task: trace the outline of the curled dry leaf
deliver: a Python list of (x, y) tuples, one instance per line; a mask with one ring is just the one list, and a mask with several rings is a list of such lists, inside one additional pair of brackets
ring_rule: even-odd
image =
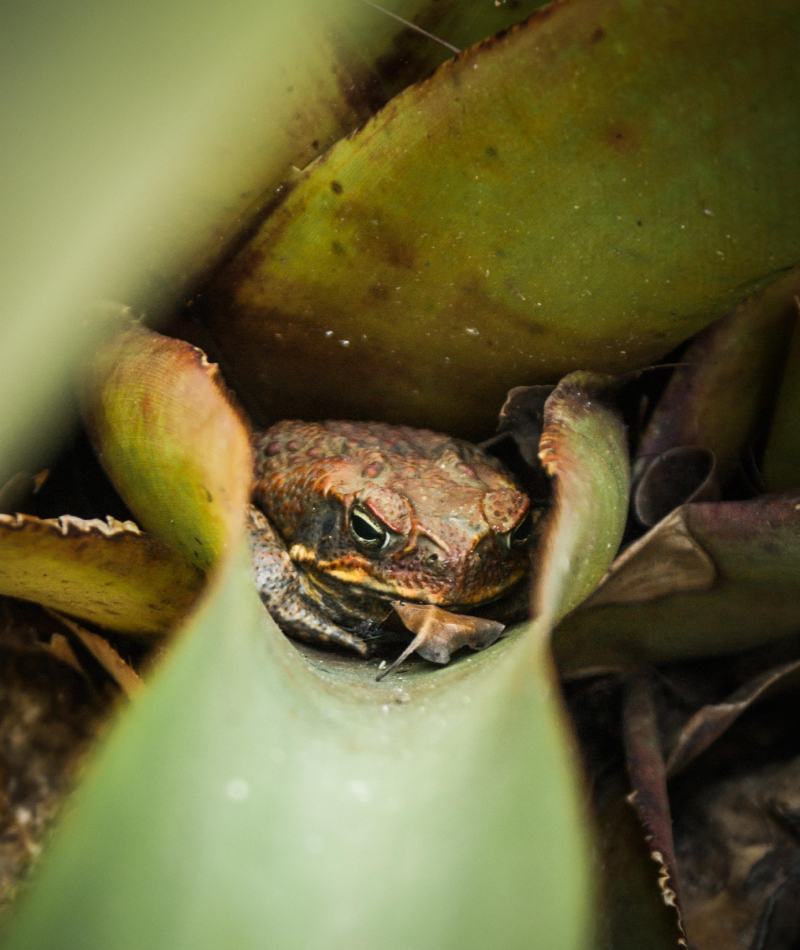
[[(754, 296), (697, 335), (682, 357), (656, 407), (638, 449), (633, 478), (638, 481), (655, 458), (682, 447), (704, 449), (715, 457), (719, 483), (727, 480), (738, 462), (740, 454), (772, 403), (796, 317), (794, 297), (800, 290), (800, 268), (796, 268), (769, 287)], [(691, 500), (688, 493), (677, 504)], [(653, 524), (657, 518), (642, 523)]]
[(47, 520), (19, 514), (14, 516), (0, 515), (0, 593), (36, 602), (62, 612), (124, 633), (146, 635), (166, 632), (190, 609), (203, 582), (203, 574), (162, 542), (141, 532), (133, 522), (83, 520), (70, 516)]
[(393, 663), (375, 678), (380, 680), (394, 670), (413, 652), (434, 663), (445, 664), (449, 662), (453, 652), (465, 646), (480, 651), (495, 643), (505, 628), (504, 624), (488, 619), (466, 615), (458, 615), (432, 605), (419, 605), (402, 602), (396, 602), (394, 608), (405, 626), (416, 635)]
[[(664, 522), (670, 567), (663, 574), (659, 565), (662, 528), (657, 526), (620, 558), (619, 581), (613, 574), (594, 599), (564, 620), (554, 635), (554, 648), (561, 675), (574, 675), (692, 657), (730, 654), (762, 645), (797, 632), (800, 621), (800, 494), (762, 496), (748, 501), (691, 504), (682, 507)], [(655, 543), (651, 557), (648, 544)]]
[(716, 477), (714, 452), (706, 448), (691, 446), (680, 446), (669, 450), (651, 461), (636, 485), (632, 501), (633, 510), (639, 522), (646, 527), (652, 527), (681, 505), (697, 501), (717, 501), (721, 495)]
[(544, 425), (544, 414), (546, 401), (556, 387), (550, 386), (529, 386), (527, 387), (516, 387), (510, 390), (499, 414), (498, 435), (507, 434), (513, 438), (519, 449), (522, 458), (532, 467), (539, 466), (539, 445)]

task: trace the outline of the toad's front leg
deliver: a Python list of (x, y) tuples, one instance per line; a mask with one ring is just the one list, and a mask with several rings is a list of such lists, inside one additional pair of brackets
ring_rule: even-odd
[(297, 568), (291, 560), (285, 547), (263, 512), (251, 505), (249, 509), (248, 522), (251, 559), (254, 568), (256, 585), (263, 602), (280, 628), (288, 635), (312, 644), (344, 648), (366, 657), (368, 650), (365, 641), (331, 622), (311, 601), (304, 597), (301, 579)]

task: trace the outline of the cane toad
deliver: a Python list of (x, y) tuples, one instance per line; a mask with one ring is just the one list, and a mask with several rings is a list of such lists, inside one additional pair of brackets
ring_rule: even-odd
[(289, 636), (366, 655), (370, 652), (366, 631), (375, 631), (391, 612), (391, 603), (398, 600), (445, 607), (454, 612), (467, 612), (500, 598), (521, 582), (529, 570), (528, 544), (537, 512), (498, 461), (469, 443), (429, 431), (379, 423), (283, 421), (254, 437), (255, 481), (250, 517), (251, 549), (258, 591), (277, 623)]

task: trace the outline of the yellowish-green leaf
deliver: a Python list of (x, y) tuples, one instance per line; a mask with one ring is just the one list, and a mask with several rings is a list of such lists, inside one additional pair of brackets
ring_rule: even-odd
[(144, 527), (204, 570), (241, 534), (252, 477), (252, 464), (247, 425), (232, 404), (214, 365), (209, 364), (202, 352), (187, 344), (135, 326), (113, 338), (95, 357), (84, 392), (84, 416), (98, 456), (118, 491)]
[(791, 0), (756, 7), (745, 0), (650, 3), (645, 0), (580, 0), (550, 5), (501, 37), (484, 41), (441, 67), (431, 79), (405, 91), (364, 126), (293, 180), (286, 197), (244, 249), (195, 302), (246, 404), (261, 421), (285, 416), (378, 418), (437, 427), (460, 434), (485, 433), (509, 386), (552, 381), (577, 368), (617, 373), (658, 357), (800, 260), (800, 221), (786, 209), (800, 202), (800, 145), (795, 107), (800, 96), (800, 8)]
[(161, 541), (141, 533), (133, 522), (85, 521), (68, 516), (52, 520), (44, 520), (24, 515), (0, 515), (0, 594), (31, 600), (81, 619), (97, 623), (117, 631), (139, 636), (167, 632), (190, 609), (203, 582), (203, 574)]

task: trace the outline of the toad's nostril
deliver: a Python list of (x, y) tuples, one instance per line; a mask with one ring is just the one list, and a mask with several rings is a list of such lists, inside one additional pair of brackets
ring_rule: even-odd
[(422, 567), (426, 570), (437, 575), (441, 575), (447, 572), (448, 568), (447, 564), (444, 559), (439, 553), (432, 552), (425, 555), (421, 558)]

